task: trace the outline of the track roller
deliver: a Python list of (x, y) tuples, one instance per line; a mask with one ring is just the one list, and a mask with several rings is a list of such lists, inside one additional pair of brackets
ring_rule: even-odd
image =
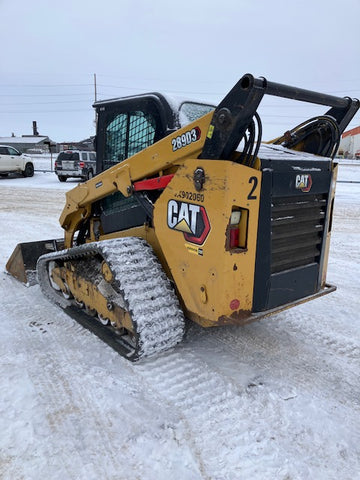
[[(102, 338), (111, 335), (111, 347), (115, 343), (119, 345), (118, 351), (128, 359), (133, 361), (170, 349), (182, 340), (184, 332), (184, 317), (175, 293), (169, 281), (151, 248), (144, 240), (136, 237), (130, 237), (90, 243), (66, 250), (45, 255), (39, 258), (37, 266), (38, 277), (41, 289), (48, 298), (63, 308), (82, 307), (89, 317), (95, 317), (86, 327)], [(99, 335), (99, 328), (106, 329), (107, 335)]]

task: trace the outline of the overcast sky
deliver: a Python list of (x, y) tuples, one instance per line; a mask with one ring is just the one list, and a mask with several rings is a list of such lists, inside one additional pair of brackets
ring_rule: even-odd
[[(177, 2), (166, 0), (64, 0), (60, 1), (36, 0), (0, 0), (1, 39), (0, 86), (0, 137), (32, 133), (32, 121), (37, 120), (39, 133), (59, 142), (80, 140), (94, 134), (94, 73), (97, 80), (97, 99), (103, 99), (155, 90), (180, 96), (218, 102), (246, 72), (278, 82), (341, 96), (360, 97), (359, 25), (360, 13), (360, 0), (184, 0)], [(265, 140), (294, 126), (314, 113), (326, 111), (298, 102), (280, 102), (274, 98), (267, 98), (260, 112), (265, 129)], [(360, 124), (359, 113), (349, 128)]]

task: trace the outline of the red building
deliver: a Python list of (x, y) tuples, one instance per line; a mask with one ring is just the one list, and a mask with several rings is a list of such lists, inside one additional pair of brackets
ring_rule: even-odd
[(346, 158), (360, 158), (360, 126), (354, 128), (343, 133), (340, 144), (339, 150), (339, 154), (344, 156)]

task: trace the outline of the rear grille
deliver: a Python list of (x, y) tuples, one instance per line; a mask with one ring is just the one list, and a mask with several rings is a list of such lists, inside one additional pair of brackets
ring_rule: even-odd
[(327, 201), (327, 194), (307, 195), (272, 198), (272, 205), (271, 232), (271, 273), (276, 273), (312, 263), (319, 263), (326, 215)]

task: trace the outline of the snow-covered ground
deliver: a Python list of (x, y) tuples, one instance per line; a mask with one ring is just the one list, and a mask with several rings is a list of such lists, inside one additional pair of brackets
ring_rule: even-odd
[[(26, 288), (4, 273), (4, 265), (17, 242), (62, 236), (58, 220), (64, 201), (64, 192), (76, 184), (76, 180), (61, 184), (54, 173), (36, 172), (33, 178), (0, 178), (0, 298), (0, 479), (5, 480), (99, 480), (169, 480), (279, 480), (360, 480), (360, 310), (359, 289), (360, 267), (360, 183), (338, 183), (327, 281), (338, 285), (337, 291), (320, 299), (242, 328), (234, 327), (206, 330), (193, 325), (184, 343), (168, 353), (135, 365), (129, 363), (45, 299), (37, 286)], [(360, 166), (341, 165), (339, 180), (360, 181)]]

